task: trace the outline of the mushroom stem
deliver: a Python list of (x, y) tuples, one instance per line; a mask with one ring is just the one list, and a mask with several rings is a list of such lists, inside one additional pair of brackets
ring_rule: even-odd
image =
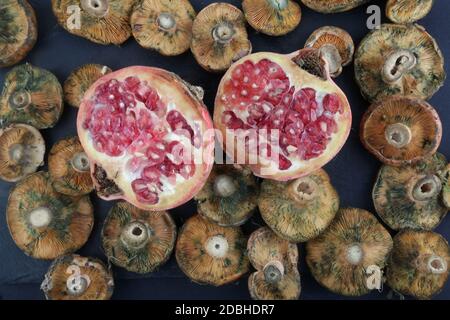
[(233, 178), (227, 175), (223, 174), (219, 175), (215, 178), (213, 187), (214, 191), (217, 196), (225, 198), (230, 196), (234, 194), (237, 190), (235, 183)]
[(314, 181), (309, 177), (300, 178), (295, 180), (291, 182), (287, 189), (289, 195), (297, 201), (301, 203), (305, 203), (310, 201), (315, 198), (317, 193), (318, 187), (315, 181)]
[(267, 0), (267, 1), (274, 9), (281, 10), (285, 9), (288, 5), (288, 0)]
[(220, 235), (216, 235), (207, 239), (205, 246), (205, 248), (207, 252), (211, 257), (219, 259), (225, 257), (228, 251), (229, 246), (228, 241), (224, 236)]
[(74, 155), (71, 160), (71, 164), (74, 170), (78, 172), (85, 172), (89, 171), (90, 167), (90, 163), (89, 159), (86, 154), (87, 153), (81, 152), (79, 152)]
[(173, 29), (176, 25), (176, 22), (173, 16), (174, 15), (172, 15), (168, 13), (160, 13), (157, 19), (157, 23), (159, 27), (160, 28), (166, 31), (169, 30)]
[(357, 265), (360, 264), (364, 256), (364, 253), (360, 245), (358, 244), (352, 244), (354, 245), (350, 245), (347, 249), (346, 256), (347, 261), (351, 264), (353, 265)]
[(66, 287), (68, 291), (69, 295), (75, 296), (79, 296), (83, 294), (87, 289), (89, 286), (91, 281), (90, 280), (89, 276), (85, 275), (82, 275), (79, 273), (80, 271), (78, 266), (75, 265), (73, 266), (68, 267), (67, 271), (68, 273), (72, 273), (72, 275), (67, 278), (66, 283)]
[(446, 273), (448, 269), (448, 265), (446, 260), (443, 258), (439, 256), (432, 254), (428, 254), (420, 256), (415, 260), (416, 267), (421, 271), (434, 274), (439, 274)]
[(386, 127), (385, 132), (385, 137), (388, 143), (396, 148), (402, 148), (406, 146), (411, 142), (412, 138), (412, 133), (410, 128), (404, 124), (400, 123), (396, 123), (390, 125)]
[(229, 23), (223, 22), (215, 26), (212, 31), (212, 35), (214, 40), (219, 43), (225, 44), (231, 41), (235, 33), (234, 29)]
[(382, 70), (382, 78), (384, 82), (389, 84), (395, 82), (401, 78), (405, 73), (409, 71), (416, 66), (417, 62), (417, 58), (413, 53), (408, 50), (397, 50), (389, 55), (386, 60)]
[(53, 215), (50, 209), (46, 207), (41, 207), (31, 211), (28, 218), (30, 225), (35, 228), (43, 228), (47, 226), (51, 223), (52, 217)]
[(322, 46), (321, 46), (319, 50), (320, 53), (323, 58), (327, 61), (329, 69), (330, 74), (335, 75), (339, 74), (342, 70), (342, 59), (340, 54), (338, 50), (334, 45), (330, 44), (326, 44)]
[(14, 144), (10, 147), (9, 151), (9, 155), (11, 160), (15, 163), (21, 163), (22, 159), (24, 158), (25, 152), (25, 146), (22, 144)]
[(100, 18), (105, 17), (109, 10), (109, 1), (107, 0), (81, 0), (81, 6), (84, 11), (93, 16)]
[(442, 183), (440, 179), (435, 175), (429, 175), (419, 180), (414, 186), (412, 192), (412, 196), (415, 200), (420, 201), (424, 201), (437, 196), (441, 192), (442, 188)]
[(276, 260), (270, 262), (265, 265), (263, 270), (265, 279), (269, 284), (275, 284), (280, 282), (284, 275), (284, 267), (283, 265), (280, 261)]
[(10, 104), (11, 104), (12, 108), (19, 109), (23, 109), (27, 107), (31, 104), (31, 96), (29, 92), (24, 90), (20, 90), (11, 95), (11, 96), (9, 100)]
[(127, 247), (135, 249), (140, 248), (144, 246), (148, 243), (150, 237), (150, 233), (148, 227), (144, 223), (137, 221), (132, 221), (125, 226), (121, 234), (121, 240), (123, 244)]

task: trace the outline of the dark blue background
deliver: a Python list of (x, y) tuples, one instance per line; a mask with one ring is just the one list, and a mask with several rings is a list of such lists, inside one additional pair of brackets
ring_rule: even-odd
[[(74, 68), (87, 63), (100, 63), (116, 69), (132, 65), (156, 66), (173, 71), (192, 84), (202, 86), (206, 93), (205, 102), (212, 113), (213, 103), (220, 76), (205, 72), (198, 66), (190, 53), (172, 58), (163, 57), (141, 48), (132, 38), (121, 47), (97, 45), (81, 38), (73, 36), (58, 26), (52, 12), (49, 0), (30, 0), (37, 13), (39, 24), (39, 38), (37, 44), (25, 61), (52, 71), (62, 83)], [(353, 77), (353, 66), (348, 66), (336, 81), (348, 96), (354, 115), (353, 128), (349, 139), (342, 151), (326, 168), (341, 197), (342, 207), (353, 206), (375, 211), (371, 200), (371, 189), (380, 164), (362, 148), (358, 135), (359, 122), (368, 105), (362, 98)], [(116, 283), (114, 299), (249, 299), (246, 277), (235, 283), (218, 288), (197, 285), (182, 275), (173, 257), (160, 271), (143, 277), (132, 274), (118, 268), (114, 268)], [(43, 299), (39, 287), (49, 263), (26, 257), (14, 244), (7, 229), (4, 211), (11, 185), (0, 181), (0, 298), (16, 298)], [(249, 28), (250, 37), (255, 51), (274, 51), (282, 53), (290, 53), (302, 47), (309, 34), (317, 28), (326, 25), (339, 26), (349, 31), (357, 45), (368, 31), (366, 27), (366, 6), (344, 13), (333, 15), (321, 15), (302, 6), (303, 12), (302, 22), (294, 32), (278, 38), (261, 35)], [(420, 22), (436, 39), (445, 57), (450, 59), (450, 2), (446, 0), (437, 0), (431, 13)], [(448, 83), (431, 99), (431, 103), (438, 111), (444, 124), (444, 134), (440, 151), (450, 158), (450, 140), (446, 130), (450, 128), (450, 95)], [(302, 299), (342, 299), (319, 286), (311, 276), (304, 262), (304, 245), (300, 245), (301, 258), (299, 267), (302, 277)], [(94, 196), (96, 224), (88, 244), (81, 250), (81, 254), (105, 258), (100, 248), (100, 229), (111, 203), (100, 201)], [(75, 122), (77, 110), (67, 107), (61, 120), (54, 129), (42, 131), (49, 149), (58, 139), (76, 134)], [(178, 226), (182, 225), (186, 218), (195, 213), (195, 205), (191, 203), (171, 211)], [(450, 216), (435, 230), (450, 238)], [(258, 216), (244, 226), (246, 234), (262, 224)], [(382, 293), (374, 292), (361, 299), (385, 299), (390, 289), (386, 288)], [(197, 12), (214, 0), (191, 0)], [(436, 299), (450, 299), (450, 281), (443, 291)], [(2, 85), (5, 74), (10, 69), (1, 69), (0, 81)], [(384, 1), (372, 1), (382, 7), (384, 20)], [(229, 2), (239, 6), (241, 1), (234, 0)], [(450, 73), (447, 63), (446, 70)]]

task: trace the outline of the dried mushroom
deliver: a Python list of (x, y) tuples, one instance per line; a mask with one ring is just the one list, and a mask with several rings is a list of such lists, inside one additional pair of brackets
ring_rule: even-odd
[(396, 167), (385, 165), (381, 168), (374, 187), (372, 196), (377, 213), (390, 228), (397, 230), (408, 228), (417, 229), (425, 229), (429, 230), (433, 229), (440, 223), (447, 213), (448, 209), (443, 203), (441, 198), (443, 185), (440, 175), (446, 168), (447, 162), (443, 155), (436, 153), (433, 157), (428, 158), (413, 165), (409, 165), (400, 167)]
[(10, 182), (16, 182), (22, 179), (29, 174), (36, 172), (37, 168), (44, 164), (45, 146), (44, 139), (38, 130), (30, 126), (21, 124), (15, 124), (4, 129), (0, 129), (0, 179)]
[(412, 23), (417, 21), (425, 17), (431, 10), (435, 0), (388, 0), (386, 6), (386, 15), (392, 22), (397, 23)]
[(253, 232), (249, 239), (247, 247), (248, 255), (250, 262), (257, 271), (250, 275), (248, 284), (250, 293), (253, 299), (260, 300), (293, 300), (298, 299), (301, 290), (300, 277), (297, 266), (298, 262), (298, 250), (296, 245), (280, 238), (268, 228), (264, 227)]
[(422, 299), (429, 299), (443, 289), (449, 276), (450, 250), (447, 241), (440, 235), (431, 231), (409, 230), (405, 230), (395, 236), (393, 249), (389, 259), (386, 273), (387, 283), (391, 288), (403, 294), (410, 295)]
[(249, 262), (246, 253), (246, 239), (239, 227), (222, 227), (210, 222), (199, 215), (195, 215), (186, 221), (179, 234), (176, 246), (176, 259), (180, 268), (189, 278), (198, 283), (219, 286), (232, 282), (238, 279), (249, 270)]
[(192, 36), (192, 27), (196, 14), (192, 6), (188, 0), (144, 0), (138, 4), (134, 8), (130, 19), (133, 36), (142, 47), (155, 50), (161, 54), (167, 56), (174, 56), (182, 54), (190, 48)]
[(26, 0), (3, 0), (1, 4), (0, 11), (0, 68), (11, 66), (21, 61), (29, 52), (34, 46), (36, 42), (38, 33), (37, 28), (37, 22), (34, 10)]
[(90, 171), (90, 162), (81, 145), (78, 137), (72, 137), (58, 141), (52, 148), (49, 155), (49, 162), (48, 164), (50, 177), (56, 191), (63, 194), (71, 196), (78, 196), (85, 195), (93, 191), (94, 187)]
[(246, 222), (257, 208), (258, 186), (256, 180), (251, 171), (238, 169), (231, 165), (216, 165), (210, 175), (205, 185), (195, 198), (198, 202), (198, 212), (211, 221), (222, 226), (237, 226)]
[[(96, 43), (105, 45), (112, 44), (119, 45), (125, 42), (131, 35), (131, 30), (129, 18), (133, 7), (136, 1), (134, 0), (52, 0), (52, 8), (59, 24), (70, 33), (87, 39)], [(73, 17), (74, 13), (79, 13), (79, 17)]]
[(355, 8), (368, 2), (370, 0), (301, 0), (306, 6), (315, 11), (322, 13), (336, 13), (348, 11)]
[(433, 107), (423, 100), (413, 97), (393, 96), (379, 101), (373, 104), (364, 115), (361, 124), (360, 133), (362, 144), (383, 163), (395, 166), (405, 165), (418, 162), (433, 155), (437, 150), (440, 144), (442, 136), (442, 125), (439, 116)]
[(126, 202), (119, 202), (112, 208), (105, 221), (102, 231), (102, 240), (103, 248), (109, 260), (114, 264), (136, 273), (148, 273), (153, 271), (168, 260), (174, 248), (176, 237), (176, 226), (168, 212), (162, 211), (153, 212), (141, 210)]
[(57, 193), (53, 187), (48, 173), (38, 172), (27, 177), (16, 185), (11, 191), (6, 210), (7, 224), (12, 237), (18, 247), (28, 255), (38, 259), (52, 259), (75, 251), (82, 247), (87, 241), (92, 229), (94, 221), (93, 212), (93, 207), (88, 196), (80, 197), (71, 197)]
[(227, 70), (234, 62), (251, 53), (252, 47), (247, 34), (244, 15), (239, 9), (232, 5), (225, 3), (213, 3), (200, 11), (193, 23), (193, 36), (191, 46), (191, 50), (199, 65), (208, 71), (215, 72), (221, 72)]
[(332, 185), (329, 177), (325, 171), (321, 169), (307, 176), (287, 182), (279, 182), (271, 180), (265, 180), (262, 182), (260, 195), (258, 202), (259, 209), (263, 218), (269, 227), (279, 236), (284, 239), (294, 242), (304, 242), (315, 237), (325, 230), (334, 218), (339, 206), (339, 197), (336, 191)]
[(294, 30), (300, 23), (302, 14), (299, 4), (291, 0), (244, 0), (242, 3), (242, 7), (246, 18), (249, 24), (256, 30), (267, 35), (278, 36), (284, 35)]
[(46, 70), (27, 64), (14, 67), (6, 76), (5, 81), (0, 98), (0, 127), (8, 125), (12, 123), (21, 123), (28, 124), (38, 129), (44, 129), (53, 127), (58, 121), (63, 111), (63, 90), (58, 80), (53, 74)]
[(441, 52), (435, 40), (420, 25), (408, 25), (382, 24), (379, 29), (374, 29), (362, 40), (355, 54), (355, 77), (364, 97), (371, 102), (389, 96), (398, 94), (405, 95), (412, 95), (425, 100), (429, 98), (442, 86), (446, 76), (444, 69), (444, 60)]
[(328, 63), (329, 70), (332, 77), (336, 77), (340, 75), (344, 66), (346, 66), (353, 60), (354, 48), (354, 44), (352, 39), (348, 32), (340, 28), (332, 26), (324, 26), (314, 31), (307, 40), (305, 46), (307, 48), (317, 48)]
[(77, 254), (61, 256), (53, 262), (48, 271), (41, 286), (41, 290), (43, 290), (48, 300), (109, 300), (113, 294), (114, 286), (113, 276), (111, 270), (99, 259), (88, 257), (83, 257)]
[(64, 98), (67, 103), (73, 107), (78, 108), (80, 105), (85, 93), (89, 88), (93, 84), (99, 79), (112, 71), (109, 67), (97, 64), (88, 64), (80, 67), (73, 71), (66, 80), (64, 84)]
[(348, 296), (360, 296), (370, 292), (367, 283), (367, 268), (374, 265), (383, 270), (393, 245), (392, 238), (388, 232), (370, 212), (360, 209), (349, 208), (347, 209), (340, 209), (335, 219), (327, 230), (316, 238), (311, 240), (307, 244), (307, 252), (306, 261), (313, 276), (321, 285), (336, 293)]

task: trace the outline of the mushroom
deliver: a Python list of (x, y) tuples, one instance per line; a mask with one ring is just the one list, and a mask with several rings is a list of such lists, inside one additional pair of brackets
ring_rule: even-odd
[(56, 77), (48, 71), (28, 64), (25, 64), (14, 67), (6, 76), (4, 86), (0, 98), (0, 127), (15, 123), (21, 123), (28, 124), (38, 129), (44, 129), (53, 127), (58, 121), (63, 111), (63, 91), (61, 86)]
[[(125, 42), (131, 35), (131, 30), (129, 18), (133, 7), (136, 2), (135, 0), (52, 0), (52, 8), (59, 24), (70, 33), (87, 39), (96, 43), (105, 45), (112, 44), (119, 45)], [(74, 12), (78, 12), (80, 16), (77, 20), (73, 18)]]
[(407, 95), (413, 95), (424, 100), (428, 99), (442, 86), (446, 76), (444, 69), (444, 62), (442, 54), (435, 40), (426, 32), (424, 28), (416, 24), (411, 25), (382, 24), (379, 29), (374, 29), (362, 40), (355, 54), (355, 77), (364, 97), (371, 102), (396, 94)]
[(306, 261), (313, 276), (321, 285), (333, 292), (347, 296), (360, 296), (370, 292), (367, 281), (367, 269), (371, 266), (377, 266), (380, 270), (384, 268), (393, 244), (390, 234), (378, 221), (373, 214), (363, 209), (347, 208), (340, 210), (330, 226), (322, 234), (306, 243), (307, 252)]
[(197, 214), (186, 221), (179, 234), (176, 247), (176, 259), (180, 268), (189, 278), (198, 283), (219, 286), (232, 282), (238, 279), (248, 271), (249, 267), (249, 262), (246, 253), (246, 239), (239, 227), (222, 227), (208, 221)]
[(252, 233), (249, 239), (247, 247), (248, 255), (250, 262), (257, 271), (250, 275), (248, 284), (250, 293), (253, 299), (260, 300), (297, 300), (301, 292), (300, 277), (297, 266), (298, 262), (298, 250), (296, 245), (280, 238), (267, 227), (262, 227)]
[(388, 0), (386, 6), (386, 15), (392, 22), (397, 23), (404, 24), (413, 23), (425, 17), (431, 10), (435, 0)]
[(22, 124), (14, 124), (4, 129), (0, 129), (0, 178), (9, 182), (16, 182), (22, 179), (29, 174), (36, 172), (37, 168), (44, 164), (45, 146), (44, 139), (38, 130), (30, 126)]
[(442, 199), (445, 206), (450, 210), (450, 164), (448, 164), (442, 175), (443, 186), (442, 191)]
[(405, 230), (395, 235), (393, 249), (389, 259), (386, 273), (387, 283), (392, 289), (406, 295), (410, 295), (420, 299), (429, 299), (443, 289), (450, 273), (448, 266), (450, 259), (450, 250), (447, 241), (440, 235), (431, 231), (419, 230)]
[(332, 185), (329, 177), (323, 169), (322, 168), (310, 175), (288, 182), (281, 182), (270, 180), (265, 180), (262, 182), (260, 195), (258, 202), (259, 209), (262, 217), (267, 224), (276, 234), (282, 238), (292, 242), (304, 242), (317, 236), (326, 229), (333, 219), (339, 207), (339, 197), (336, 191)]
[(153, 271), (168, 260), (174, 248), (176, 237), (176, 226), (169, 213), (164, 211), (158, 212), (150, 212), (139, 209), (126, 202), (119, 202), (112, 208), (105, 221), (102, 231), (102, 240), (103, 248), (109, 260), (114, 264), (124, 268), (129, 271), (139, 273), (148, 273)]
[(244, 15), (239, 9), (232, 5), (227, 3), (213, 3), (201, 10), (194, 21), (192, 30), (193, 36), (191, 46), (191, 50), (195, 58), (201, 67), (212, 72), (221, 72), (227, 70), (234, 62), (251, 53), (252, 48), (245, 26), (245, 20)]
[(37, 30), (37, 22), (34, 10), (27, 0), (8, 0), (6, 1), (2, 1), (2, 5), (0, 9), (0, 14), (1, 18), (0, 25), (0, 68), (11, 66), (21, 61), (31, 50), (34, 46), (37, 40), (38, 31)]
[(437, 150), (440, 144), (442, 136), (442, 125), (439, 116), (433, 107), (426, 102), (418, 98), (413, 97), (393, 96), (379, 101), (373, 104), (364, 115), (361, 124), (360, 135), (363, 145), (383, 163), (395, 166), (405, 165), (418, 162), (433, 155)]
[(378, 214), (391, 229), (398, 230), (407, 228), (432, 230), (440, 223), (447, 213), (448, 209), (442, 202), (441, 198), (443, 185), (440, 175), (446, 168), (447, 162), (443, 155), (437, 153), (430, 158), (425, 159), (413, 165), (407, 165), (400, 167), (396, 167), (385, 165), (381, 168), (374, 186), (372, 195), (375, 208)]
[(357, 7), (364, 4), (370, 0), (301, 0), (306, 6), (315, 11), (322, 13), (336, 13), (348, 11)]
[(144, 0), (138, 4), (134, 8), (130, 19), (133, 36), (142, 47), (155, 50), (161, 54), (167, 56), (174, 56), (179, 55), (187, 51), (190, 47), (192, 36), (192, 27), (196, 14), (192, 6), (188, 0)]
[(236, 226), (241, 225), (247, 221), (253, 213), (257, 207), (258, 187), (256, 180), (250, 170), (241, 170), (236, 168), (231, 165), (216, 165), (210, 175), (205, 185), (195, 198), (198, 202), (198, 212), (211, 221), (222, 226)]
[(55, 190), (60, 193), (71, 196), (80, 196), (85, 195), (93, 191), (94, 187), (90, 171), (90, 162), (79, 141), (78, 136), (59, 140), (52, 148), (49, 155), (49, 165), (48, 163), (50, 177)]
[(257, 31), (267, 35), (276, 36), (284, 35), (294, 30), (300, 23), (302, 15), (300, 5), (291, 0), (244, 0), (242, 3), (242, 7), (246, 18), (249, 24)]
[(109, 300), (113, 294), (114, 286), (113, 276), (111, 270), (99, 259), (72, 254), (63, 256), (55, 260), (51, 265), (41, 285), (41, 290), (43, 290), (47, 300)]
[(324, 26), (314, 31), (307, 40), (305, 44), (305, 48), (314, 48), (318, 49), (323, 57), (328, 63), (329, 70), (332, 77), (336, 77), (340, 75), (342, 71), (342, 67), (346, 66), (352, 61), (354, 52), (354, 44), (352, 39), (348, 32), (340, 28), (332, 26)]
[(99, 78), (113, 71), (109, 67), (97, 64), (88, 64), (80, 67), (73, 71), (66, 80), (64, 84), (64, 98), (66, 102), (74, 108), (78, 108), (80, 105), (85, 93), (93, 83), (94, 84)]
[(17, 246), (26, 254), (35, 258), (49, 260), (75, 251), (82, 247), (87, 241), (92, 229), (94, 221), (93, 212), (93, 207), (88, 196), (80, 197), (72, 197), (63, 195), (56, 192), (53, 187), (48, 172), (39, 172), (28, 176), (16, 185), (12, 190), (9, 197), (6, 212), (6, 217), (9, 230), (12, 237)]

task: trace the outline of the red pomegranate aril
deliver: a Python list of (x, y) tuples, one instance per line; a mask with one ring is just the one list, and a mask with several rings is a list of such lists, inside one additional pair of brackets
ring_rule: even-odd
[(323, 102), (324, 109), (334, 114), (338, 112), (342, 113), (342, 106), (341, 102), (339, 98), (336, 94), (328, 94), (324, 97)]
[(145, 203), (152, 204), (156, 204), (159, 200), (156, 186), (150, 182), (143, 179), (137, 179), (132, 182), (132, 188), (133, 190), (136, 194), (139, 201)]

